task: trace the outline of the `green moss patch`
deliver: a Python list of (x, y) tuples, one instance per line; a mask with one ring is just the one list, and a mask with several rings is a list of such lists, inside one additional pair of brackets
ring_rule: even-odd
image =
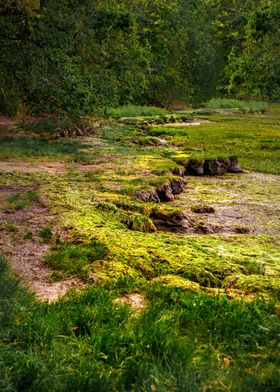
[(107, 255), (108, 251), (105, 245), (97, 241), (92, 241), (88, 246), (80, 245), (67, 244), (65, 243), (57, 245), (54, 248), (49, 254), (45, 256), (44, 260), (47, 265), (52, 268), (58, 270), (62, 270), (68, 272), (75, 273), (79, 273), (83, 267), (92, 262), (98, 260), (103, 259)]

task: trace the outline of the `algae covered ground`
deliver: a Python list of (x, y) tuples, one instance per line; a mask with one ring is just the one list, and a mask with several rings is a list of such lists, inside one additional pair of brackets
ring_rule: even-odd
[[(1, 137), (0, 187), (1, 303), (0, 390), (8, 391), (279, 391), (280, 338), (279, 301), (280, 278), (279, 237), (279, 145), (280, 109), (272, 106), (267, 113), (229, 113), (213, 111), (212, 115), (199, 112), (172, 114), (168, 121), (159, 121), (161, 113), (153, 111), (146, 114), (157, 119), (155, 125), (152, 117), (118, 118), (126, 114), (123, 109), (117, 119), (106, 119), (87, 137), (71, 139), (54, 137), (46, 132), (35, 133), (26, 127), (3, 132)], [(140, 192), (158, 189), (166, 182), (179, 179), (185, 162), (191, 159), (225, 158), (236, 155), (244, 173), (197, 177), (186, 175), (187, 188), (172, 201), (158, 203), (141, 201), (137, 196)], [(181, 117), (198, 118), (194, 127)]]

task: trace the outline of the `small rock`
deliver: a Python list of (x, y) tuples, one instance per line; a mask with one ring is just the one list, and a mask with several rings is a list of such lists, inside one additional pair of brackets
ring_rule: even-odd
[(168, 181), (163, 184), (157, 189), (157, 193), (160, 200), (160, 201), (165, 202), (173, 201), (174, 200), (174, 196), (170, 181)]
[(242, 173), (243, 171), (240, 167), (239, 163), (238, 162), (237, 158), (230, 158), (229, 163), (228, 172), (231, 173)]
[(153, 219), (153, 224), (160, 229), (164, 229), (169, 231), (173, 231), (175, 228), (177, 232), (178, 231), (184, 231), (185, 229), (190, 227), (191, 225), (185, 213), (183, 212), (174, 212), (174, 213), (167, 215), (153, 213), (152, 217)]
[(224, 159), (206, 159), (204, 163), (204, 173), (210, 175), (220, 175), (224, 174), (228, 171), (229, 165), (229, 161)]
[(202, 161), (190, 160), (187, 165), (186, 168), (186, 172), (190, 174), (200, 176), (204, 174), (204, 161)]
[(234, 227), (234, 232), (240, 234), (246, 234), (250, 233), (251, 229), (249, 226), (245, 225), (241, 225), (243, 224), (239, 225), (238, 225)]
[(175, 175), (179, 176), (183, 178), (185, 173), (185, 169), (181, 168), (176, 168), (172, 170), (172, 173)]
[(158, 193), (154, 190), (150, 189), (152, 190), (146, 190), (138, 191), (134, 193), (134, 196), (145, 202), (154, 202), (159, 203), (160, 201), (160, 199)]
[(215, 213), (215, 209), (213, 207), (204, 205), (200, 205), (202, 206), (194, 206), (190, 209), (194, 212), (197, 213)]
[(187, 185), (186, 179), (180, 178), (179, 179), (173, 180), (170, 182), (173, 194), (176, 195), (183, 193)]

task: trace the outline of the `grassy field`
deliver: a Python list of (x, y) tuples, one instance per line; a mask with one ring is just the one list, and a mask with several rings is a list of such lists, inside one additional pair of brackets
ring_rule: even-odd
[(182, 153), (191, 158), (202, 158), (210, 156), (227, 156), (234, 155), (238, 157), (242, 167), (248, 170), (269, 173), (280, 174), (280, 144), (279, 135), (280, 119), (279, 112), (272, 111), (270, 115), (245, 115), (241, 114), (228, 116), (215, 114), (209, 118), (209, 122), (202, 123), (199, 127), (153, 127), (148, 130), (148, 135), (164, 137), (180, 148)]
[(268, 104), (266, 102), (248, 101), (242, 101), (234, 99), (212, 99), (204, 105), (206, 108), (217, 109), (224, 109), (237, 110), (245, 112), (252, 112), (263, 113), (267, 112), (268, 108)]
[[(12, 169), (0, 171), (0, 243), (4, 249), (0, 262), (0, 389), (4, 391), (215, 391), (279, 391), (280, 340), (279, 301), (280, 284), (279, 235), (277, 224), (279, 216), (279, 185), (275, 174), (279, 173), (279, 110), (276, 106), (265, 114), (214, 114), (199, 126), (143, 127), (119, 124), (109, 121), (95, 136), (84, 139), (50, 141), (39, 137), (5, 138), (0, 160), (10, 163)], [(190, 178), (185, 192), (170, 203), (145, 203), (134, 197), (134, 192), (155, 187), (174, 176), (171, 171), (180, 168), (180, 161), (193, 156), (204, 157), (236, 154), (243, 168), (268, 174), (245, 173), (220, 177)], [(75, 278), (80, 282), (76, 289), (52, 303), (40, 302), (24, 287), (9, 268), (17, 249), (34, 269), (34, 251), (41, 248), (40, 263), (50, 271), (46, 283), (48, 288)], [(167, 218), (183, 211), (192, 219), (193, 234), (160, 230), (153, 224), (153, 215)], [(223, 229), (212, 234), (195, 230), (220, 218), (237, 226), (229, 234)], [(33, 161), (40, 165), (37, 172), (13, 171), (12, 166), (19, 158), (21, 163)], [(64, 171), (55, 175), (42, 171), (43, 164), (58, 161), (65, 163)], [(212, 213), (202, 215), (192, 212), (206, 206)], [(251, 230), (240, 234), (248, 220)], [(6, 244), (14, 251), (8, 252)]]

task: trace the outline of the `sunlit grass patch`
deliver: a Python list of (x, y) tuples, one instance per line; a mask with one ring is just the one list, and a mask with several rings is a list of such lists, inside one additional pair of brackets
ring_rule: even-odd
[(243, 101), (235, 99), (213, 98), (205, 104), (206, 109), (207, 108), (214, 109), (237, 109), (244, 112), (258, 112), (263, 113), (267, 111), (268, 109), (268, 105), (266, 102), (250, 101)]
[(279, 130), (280, 118), (278, 123), (268, 124), (266, 119), (262, 118), (249, 117), (240, 119), (235, 117), (221, 117), (215, 116), (215, 122), (203, 123), (200, 126), (186, 129), (170, 128), (166, 129), (159, 127), (147, 129), (148, 134), (153, 135), (157, 134), (161, 135), (168, 134), (169, 141), (176, 146), (180, 146), (180, 150), (186, 154), (188, 158), (197, 158), (222, 157), (237, 156), (242, 168), (261, 172), (278, 174), (280, 171), (280, 156), (278, 152), (280, 148)]
[(108, 113), (109, 116), (116, 117), (131, 117), (150, 116), (160, 116), (165, 115), (169, 113), (166, 109), (163, 109), (158, 107), (148, 106), (127, 105), (117, 108), (112, 108)]

